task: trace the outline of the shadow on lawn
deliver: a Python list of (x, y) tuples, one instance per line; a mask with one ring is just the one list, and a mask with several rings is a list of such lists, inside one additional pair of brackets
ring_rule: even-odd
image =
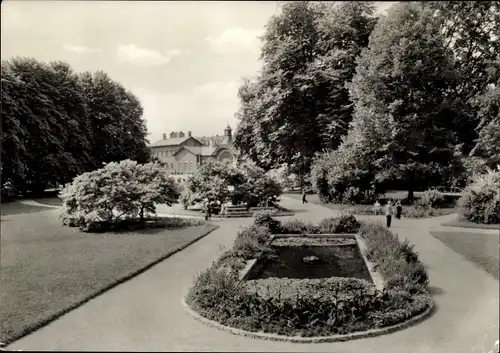
[(1, 205), (1, 215), (4, 216), (23, 214), (40, 212), (44, 211), (53, 210), (55, 209), (51, 207), (35, 206), (22, 204), (18, 202), (13, 202), (11, 203), (6, 203)]
[(442, 288), (434, 286), (429, 286), (428, 289), (429, 289), (429, 293), (433, 296), (435, 296), (442, 295), (446, 293)]

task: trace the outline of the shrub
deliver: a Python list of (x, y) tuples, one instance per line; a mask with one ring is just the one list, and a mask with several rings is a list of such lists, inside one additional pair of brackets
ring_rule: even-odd
[(477, 223), (490, 224), (495, 224), (500, 223), (500, 169), (496, 171), (490, 170), (486, 173), (481, 175), (476, 175), (473, 181), (463, 192), (461, 197), (458, 202), (459, 212), (459, 216), (461, 220), (465, 220)]
[(187, 181), (185, 186), (190, 192), (189, 197), (186, 191), (185, 200), (203, 200), (208, 199), (212, 201), (219, 201), (222, 203), (231, 200), (234, 205), (245, 203), (250, 207), (254, 207), (266, 201), (277, 202), (282, 192), (282, 188), (279, 182), (264, 172), (264, 170), (251, 163), (244, 164), (237, 168), (227, 163), (216, 161), (209, 161), (201, 166), (201, 168), (191, 177)]
[(433, 189), (429, 189), (431, 190), (426, 190), (418, 200), (417, 199), (416, 205), (428, 209), (433, 208), (439, 205), (444, 199), (442, 193), (437, 190)]
[(319, 226), (319, 233), (355, 233), (360, 229), (360, 224), (353, 215), (343, 216), (345, 215), (338, 217), (325, 218), (320, 221)]
[(273, 234), (279, 233), (281, 229), (281, 222), (273, 218), (273, 212), (266, 210), (254, 213), (254, 225), (259, 226), (263, 226), (265, 227)]
[(159, 164), (155, 163), (150, 163), (142, 165), (130, 160), (124, 160), (119, 163), (113, 162), (108, 164), (102, 168), (89, 173), (85, 173), (75, 178), (72, 183), (66, 185), (59, 195), (63, 202), (60, 215), (63, 224), (88, 229), (94, 223), (114, 223), (125, 218), (138, 218), (143, 222), (148, 214), (156, 214), (155, 204), (162, 203), (170, 205), (177, 201), (178, 192), (172, 179), (168, 178)]
[(407, 240), (400, 242), (397, 235), (395, 235), (383, 225), (380, 223), (371, 222), (367, 223), (363, 222), (359, 232), (360, 236), (365, 239), (368, 250), (366, 257), (377, 264), (377, 269), (384, 277), (387, 283), (394, 278), (404, 277), (408, 285), (421, 285), (426, 286), (428, 282), (428, 276), (425, 268), (418, 258), (418, 254), (414, 251), (413, 246)]
[(313, 183), (313, 188), (323, 202), (347, 203), (368, 204), (374, 203), (381, 191), (375, 180), (375, 170), (367, 157), (368, 152), (361, 142), (354, 136), (348, 135), (337, 150), (325, 152), (316, 156), (312, 164), (311, 175)]
[(318, 227), (311, 223), (307, 223), (299, 219), (292, 219), (294, 220), (283, 221), (281, 224), (281, 228), (280, 232), (283, 234), (313, 234), (318, 233), (319, 230)]

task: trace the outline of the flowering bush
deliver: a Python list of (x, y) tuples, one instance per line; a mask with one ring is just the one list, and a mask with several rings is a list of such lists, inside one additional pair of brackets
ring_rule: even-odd
[(473, 181), (463, 192), (461, 197), (458, 202), (459, 210), (459, 215), (461, 219), (477, 223), (492, 224), (500, 223), (500, 170), (494, 171), (489, 169), (487, 173), (480, 175), (476, 175)]
[(425, 209), (430, 209), (436, 207), (439, 203), (443, 201), (443, 197), (442, 193), (437, 190), (431, 189), (430, 190), (426, 190), (422, 195), (417, 201), (417, 206), (419, 206)]
[(186, 182), (186, 187), (182, 201), (186, 207), (196, 202), (207, 199), (214, 201), (224, 202), (229, 199), (235, 204), (247, 203), (250, 208), (268, 200), (275, 203), (282, 192), (282, 188), (279, 182), (265, 173), (262, 169), (251, 163), (243, 164), (241, 167), (237, 168), (229, 164), (216, 161), (210, 161), (205, 164), (191, 177)]
[(60, 215), (63, 225), (76, 226), (88, 230), (91, 225), (97, 222), (112, 223), (124, 218), (138, 218), (142, 221), (147, 214), (156, 214), (155, 204), (162, 203), (170, 205), (176, 202), (178, 194), (174, 181), (167, 177), (162, 167), (157, 163), (150, 163), (142, 165), (130, 160), (124, 160), (119, 163), (113, 162), (106, 165), (100, 169), (80, 175), (64, 187), (60, 194), (63, 204)]

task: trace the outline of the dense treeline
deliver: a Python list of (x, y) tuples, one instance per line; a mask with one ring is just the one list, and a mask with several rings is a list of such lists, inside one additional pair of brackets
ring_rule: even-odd
[(31, 192), (39, 193), (48, 188), (71, 181), (76, 175), (102, 167), (103, 163), (131, 159), (143, 163), (149, 160), (146, 137), (147, 131), (143, 117), (143, 109), (137, 97), (103, 72), (95, 72), (75, 73), (67, 63), (61, 62), (44, 63), (31, 58), (15, 58), (1, 62), (1, 92), (2, 96), (1, 175), (2, 189), (7, 185), (23, 193)]
[(293, 172), (304, 175), (310, 172), (315, 188), (322, 196), (346, 200), (369, 201), (389, 185), (408, 189), (410, 198), (415, 187), (463, 183), (463, 175), (472, 157), (478, 157), (491, 164), (499, 161), (500, 144), (499, 91), (500, 67), (500, 1), (485, 1), (401, 2), (392, 6), (386, 15), (375, 17), (373, 2), (343, 2), (339, 4), (302, 1), (284, 3), (279, 14), (271, 18), (262, 39), (263, 68), (257, 76), (244, 82), (239, 93), (241, 107), (237, 114), (239, 121), (235, 141), (244, 153), (266, 170), (286, 162)]

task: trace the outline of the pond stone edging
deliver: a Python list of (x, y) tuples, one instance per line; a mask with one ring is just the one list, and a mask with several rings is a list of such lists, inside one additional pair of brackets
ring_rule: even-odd
[(182, 303), (185, 309), (194, 319), (214, 328), (225, 331), (235, 335), (240, 335), (245, 337), (276, 341), (281, 341), (295, 343), (323, 343), (340, 342), (357, 339), (374, 337), (390, 333), (404, 329), (421, 322), (432, 314), (434, 310), (434, 302), (431, 300), (428, 308), (421, 313), (395, 325), (377, 329), (373, 329), (365, 331), (355, 332), (348, 334), (325, 336), (306, 337), (294, 336), (286, 336), (261, 332), (252, 332), (224, 325), (212, 320), (206, 318), (202, 316), (188, 305), (183, 296)]

